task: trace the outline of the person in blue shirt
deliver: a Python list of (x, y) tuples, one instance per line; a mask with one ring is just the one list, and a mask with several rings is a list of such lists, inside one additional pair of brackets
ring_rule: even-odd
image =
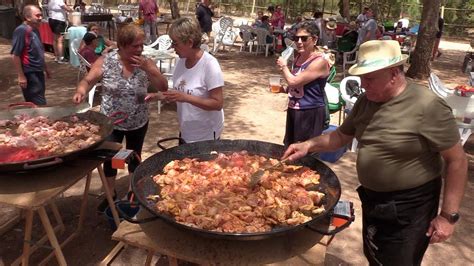
[(45, 72), (48, 79), (50, 75), (44, 59), (44, 48), (41, 42), (40, 35), (38, 29), (42, 19), (42, 12), (36, 5), (26, 5), (23, 10), (23, 14), (25, 21), (15, 29), (13, 33), (12, 48), (10, 53), (12, 56), (12, 60), (18, 76), (18, 83), (22, 90), (25, 101), (33, 103), (37, 105), (46, 105), (45, 90)]

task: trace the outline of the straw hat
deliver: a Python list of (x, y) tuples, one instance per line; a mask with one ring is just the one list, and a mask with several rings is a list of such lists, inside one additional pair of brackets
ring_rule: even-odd
[(326, 23), (326, 28), (330, 30), (335, 30), (337, 28), (337, 24), (336, 21), (331, 20)]
[(349, 74), (354, 75), (361, 75), (383, 69), (401, 65), (405, 63), (409, 55), (401, 54), (401, 50), (398, 41), (392, 40), (375, 40), (371, 41), (368, 41), (362, 44), (359, 48), (357, 63), (349, 69)]

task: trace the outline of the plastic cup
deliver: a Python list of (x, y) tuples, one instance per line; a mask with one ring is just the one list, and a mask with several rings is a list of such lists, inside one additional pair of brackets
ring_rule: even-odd
[(281, 90), (281, 77), (279, 76), (271, 76), (269, 77), (269, 81), (270, 91), (273, 93), (279, 93)]

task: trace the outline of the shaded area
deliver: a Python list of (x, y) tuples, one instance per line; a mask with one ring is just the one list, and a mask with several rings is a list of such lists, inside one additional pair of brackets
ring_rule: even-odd
[[(220, 63), (224, 73), (225, 85), (224, 89), (225, 103), (225, 127), (222, 138), (231, 139), (249, 139), (266, 141), (281, 144), (284, 134), (286, 111), (286, 95), (269, 93), (268, 76), (280, 73), (275, 65), (275, 57), (236, 52), (235, 48), (230, 52), (219, 52), (216, 56)], [(338, 176), (347, 176), (341, 180), (342, 192), (341, 199), (353, 201), (357, 220), (347, 229), (338, 234), (327, 248), (326, 265), (367, 265), (362, 251), (361, 232), (361, 207), (355, 190), (358, 185), (355, 168), (355, 154), (347, 153), (336, 164), (328, 164)], [(470, 138), (464, 148), (469, 153), (469, 179), (461, 210), (461, 219), (452, 238), (447, 242), (430, 246), (425, 257), (423, 265), (451, 264), (456, 265), (474, 264), (472, 253), (474, 248), (471, 240), (473, 236), (474, 210), (473, 202), (474, 192), (474, 139)], [(87, 218), (82, 234), (63, 249), (67, 261), (72, 265), (87, 265), (98, 264), (110, 251), (117, 242), (110, 240), (112, 231), (105, 217), (96, 213), (95, 209), (103, 199), (93, 195), (89, 197)], [(157, 104), (150, 105), (150, 124), (144, 147), (143, 158), (145, 159), (161, 150), (156, 146), (156, 140), (179, 135), (175, 104), (166, 103), (162, 107), (161, 114), (157, 114)], [(467, 75), (460, 73), (466, 45), (442, 40), (441, 46), (442, 56), (432, 63), (433, 70), (447, 86), (452, 88), (467, 81)], [(50, 105), (70, 105), (77, 79), (77, 69), (67, 65), (59, 65), (53, 62), (51, 54), (47, 54), (47, 61), (53, 73), (53, 78), (47, 81), (47, 98)], [(2, 85), (0, 92), (0, 109), (4, 108), (10, 103), (23, 101), (9, 54), (10, 46), (8, 41), (0, 38), (0, 81)], [(73, 232), (77, 224), (81, 196), (84, 188), (84, 182), (80, 181), (56, 201), (63, 217), (67, 233)], [(21, 253), (24, 223), (22, 220), (17, 226), (0, 237), (0, 260), (8, 265)], [(113, 264), (134, 265), (143, 265), (145, 260), (145, 252), (131, 247), (121, 253)], [(129, 178), (124, 171), (120, 169), (116, 186), (119, 196), (124, 196), (128, 189)], [(91, 186), (91, 193), (96, 194), (100, 193), (101, 183), (95, 170)], [(32, 264), (38, 263), (50, 250), (42, 247), (31, 259)], [(35, 216), (33, 239), (37, 239), (43, 231), (40, 225), (38, 216)], [(338, 75), (335, 80), (340, 81), (343, 77), (339, 66)], [(332, 120), (335, 125), (338, 118), (335, 115)], [(53, 258), (49, 264), (57, 264)], [(173, 146), (177, 143), (170, 142), (168, 146)], [(426, 81), (415, 81), (426, 84)], [(156, 256), (152, 262), (158, 261)], [(60, 241), (65, 237), (59, 236)]]

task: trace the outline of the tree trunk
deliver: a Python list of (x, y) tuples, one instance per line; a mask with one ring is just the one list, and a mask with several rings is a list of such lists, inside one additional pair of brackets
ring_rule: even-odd
[(343, 12), (342, 16), (348, 20), (346, 21), (350, 21), (350, 1), (348, 0), (342, 0), (343, 8)]
[(424, 0), (423, 5), (422, 16), (416, 46), (414, 52), (412, 53), (411, 64), (406, 74), (409, 77), (419, 79), (423, 79), (429, 76), (430, 72), (430, 59), (432, 55), (432, 51), (434, 46), (435, 36), (438, 30), (438, 18), (440, 3), (441, 0)]
[(373, 15), (376, 20), (379, 20), (380, 18), (379, 10), (380, 12), (379, 1), (377, 0), (376, 0), (372, 1), (372, 2), (371, 6), (370, 6), (373, 12)]
[(178, 5), (178, 2), (175, 0), (168, 0), (170, 7), (172, 18), (173, 19), (181, 18), (180, 17)]

